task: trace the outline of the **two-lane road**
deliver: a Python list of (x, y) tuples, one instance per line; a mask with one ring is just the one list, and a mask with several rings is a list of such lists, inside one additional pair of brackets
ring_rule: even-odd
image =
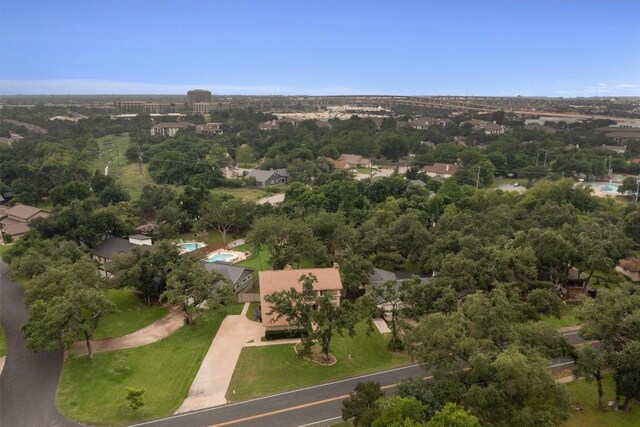
[(23, 302), (24, 290), (5, 276), (8, 270), (7, 264), (0, 260), (0, 320), (6, 332), (8, 344), (8, 353), (5, 366), (0, 377), (0, 427), (44, 427), (49, 426), (62, 427), (79, 425), (66, 419), (59, 414), (55, 406), (55, 395), (63, 357), (62, 351), (34, 354), (27, 349), (20, 329), (29, 316)]
[[(136, 427), (221, 427), (226, 426), (257, 427), (321, 427), (338, 423), (341, 416), (341, 403), (360, 381), (378, 381), (387, 392), (393, 391), (400, 380), (412, 376), (429, 376), (418, 364), (386, 371), (352, 378), (292, 391), (189, 413), (181, 414), (158, 420), (135, 424)], [(553, 361), (549, 368), (554, 371), (566, 369), (574, 363), (571, 359), (559, 359)], [(578, 344), (583, 341), (575, 334), (571, 340)]]

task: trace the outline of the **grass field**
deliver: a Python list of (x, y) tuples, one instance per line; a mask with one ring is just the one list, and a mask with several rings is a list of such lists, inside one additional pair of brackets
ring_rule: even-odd
[[(193, 326), (182, 328), (169, 337), (156, 343), (136, 348), (106, 353), (98, 353), (92, 361), (85, 357), (73, 358), (64, 363), (57, 393), (57, 407), (66, 417), (79, 422), (92, 425), (120, 425), (136, 421), (170, 415), (177, 409), (184, 399), (215, 334), (225, 316), (218, 314), (199, 318)], [(143, 387), (146, 391), (143, 397), (145, 405), (136, 411), (130, 410), (125, 399), (127, 387)]]
[[(365, 324), (360, 324), (354, 337), (336, 335), (332, 343), (331, 352), (339, 361), (333, 366), (323, 366), (297, 357), (292, 345), (278, 345), (259, 347), (249, 347), (243, 349), (230, 384), (227, 399), (237, 401), (298, 388), (409, 364), (411, 360), (406, 353), (391, 353), (386, 348), (387, 338), (376, 331), (368, 336)], [(235, 395), (231, 393), (235, 389)]]
[(558, 329), (564, 327), (577, 325), (580, 323), (576, 316), (576, 312), (580, 304), (567, 304), (563, 307), (560, 319), (554, 316), (542, 315), (540, 320), (555, 329)]
[(6, 356), (8, 348), (7, 345), (7, 341), (5, 332), (1, 325), (0, 326), (0, 357)]
[(255, 201), (270, 194), (263, 189), (257, 188), (216, 188), (211, 191), (213, 195), (214, 194), (229, 194), (237, 198), (249, 201)]
[[(579, 380), (565, 385), (570, 397), (570, 402), (577, 402), (582, 406), (583, 410), (579, 412), (573, 412), (570, 419), (561, 427), (598, 427), (602, 426), (611, 427), (636, 427), (640, 425), (640, 402), (634, 401), (631, 410), (627, 413), (621, 411), (615, 412), (611, 411), (603, 412), (599, 411), (597, 405), (597, 392), (595, 382), (589, 383), (583, 380)], [(615, 398), (615, 387), (612, 375), (606, 375), (603, 382), (605, 394), (604, 399), (607, 402)]]
[[(270, 254), (266, 248), (262, 248), (258, 254), (254, 253), (254, 248), (250, 245), (246, 244), (234, 248), (234, 250), (251, 253), (251, 256), (247, 260), (237, 263), (238, 265), (256, 270), (256, 271), (269, 270), (271, 269), (269, 262)], [(294, 268), (314, 268), (315, 266), (311, 260), (307, 259), (303, 259), (299, 267), (294, 266)]]
[(163, 307), (153, 306), (148, 306), (141, 302), (134, 292), (128, 289), (110, 289), (105, 292), (106, 296), (117, 306), (119, 312), (106, 315), (100, 321), (93, 338), (100, 339), (125, 335), (138, 330), (150, 324), (166, 315), (167, 309)]

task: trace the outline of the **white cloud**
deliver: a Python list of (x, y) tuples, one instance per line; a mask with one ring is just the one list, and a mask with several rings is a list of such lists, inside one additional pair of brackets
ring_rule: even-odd
[(297, 94), (320, 95), (350, 94), (361, 93), (347, 86), (331, 86), (306, 88), (274, 85), (254, 86), (214, 84), (182, 84), (178, 85), (145, 83), (122, 82), (92, 79), (49, 79), (47, 80), (0, 80), (0, 95), (27, 95), (48, 94), (52, 95), (107, 94), (184, 94), (189, 90), (197, 88), (211, 90), (214, 94), (237, 95), (293, 95)]

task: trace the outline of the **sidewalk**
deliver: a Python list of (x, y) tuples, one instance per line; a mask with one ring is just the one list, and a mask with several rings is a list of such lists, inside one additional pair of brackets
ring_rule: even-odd
[(208, 351), (192, 384), (187, 397), (175, 413), (181, 413), (221, 405), (227, 403), (225, 396), (242, 349), (245, 346), (254, 343), (260, 343), (265, 331), (261, 323), (247, 319), (246, 314), (250, 303), (245, 303), (241, 315), (228, 315), (223, 321)]
[[(144, 328), (123, 336), (99, 340), (91, 340), (93, 353), (105, 352), (130, 348), (142, 346), (156, 342), (169, 336), (179, 329), (184, 325), (184, 314), (180, 309), (174, 308), (164, 317), (151, 324)], [(73, 344), (71, 351), (76, 355), (83, 355), (87, 354), (87, 349), (85, 341), (79, 341)]]

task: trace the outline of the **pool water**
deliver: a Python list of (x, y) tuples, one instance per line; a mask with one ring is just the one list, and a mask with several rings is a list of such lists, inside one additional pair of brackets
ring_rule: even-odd
[(196, 250), (205, 246), (203, 243), (193, 242), (189, 242), (191, 243), (180, 243), (178, 246), (188, 252), (190, 252)]
[(232, 258), (236, 257), (236, 255), (231, 253), (217, 253), (207, 258), (207, 261), (210, 262), (222, 261), (226, 261)]
[(601, 191), (606, 192), (617, 192), (618, 188), (618, 186), (616, 185), (608, 184), (603, 186)]

